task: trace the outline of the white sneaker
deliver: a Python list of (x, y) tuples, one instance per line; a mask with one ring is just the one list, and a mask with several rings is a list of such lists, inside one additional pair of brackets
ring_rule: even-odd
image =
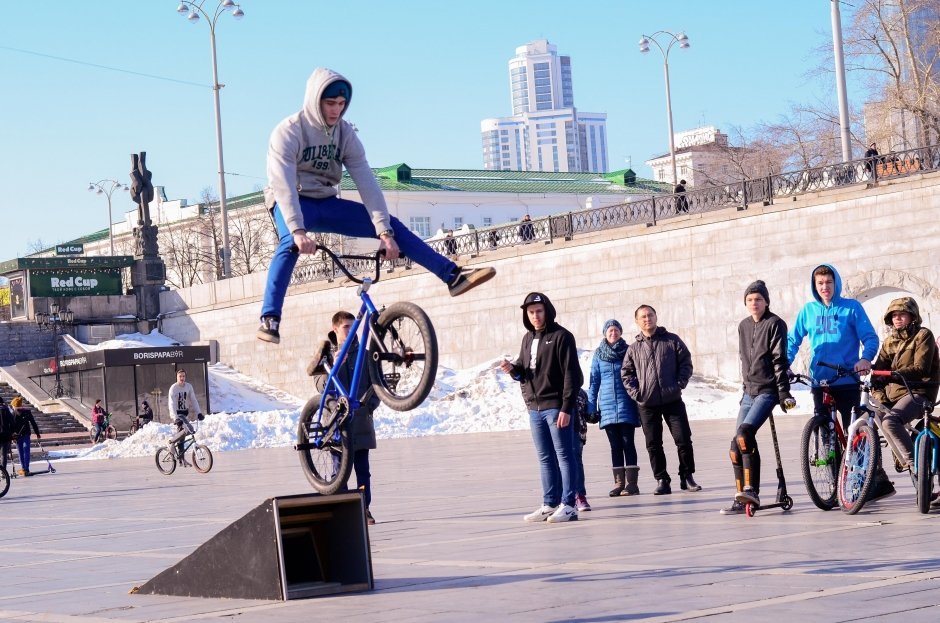
[(558, 509), (547, 518), (548, 523), (558, 523), (570, 521), (578, 521), (578, 511), (574, 507), (563, 504), (557, 508)]
[(556, 507), (545, 505), (542, 506), (531, 513), (524, 516), (524, 521), (529, 522), (539, 522), (547, 520), (556, 510)]

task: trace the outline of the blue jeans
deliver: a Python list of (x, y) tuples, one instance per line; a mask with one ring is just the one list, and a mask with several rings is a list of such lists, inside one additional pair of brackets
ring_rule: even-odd
[[(377, 238), (374, 225), (364, 204), (334, 197), (319, 199), (299, 197), (306, 231), (325, 233), (332, 233), (363, 238)], [(270, 263), (261, 316), (280, 317), (286, 292), (295, 266), (300, 254), (291, 251), (294, 241), (279, 208), (276, 204), (273, 213), (279, 239), (279, 244)], [(391, 227), (395, 234), (396, 241), (403, 255), (423, 267), (446, 283), (450, 281), (458, 269), (455, 263), (437, 253), (396, 218), (391, 216)]]
[(21, 435), (17, 437), (16, 444), (20, 462), (22, 469), (27, 472), (29, 472), (31, 444), (31, 439), (29, 435)]
[(566, 427), (560, 428), (556, 425), (560, 409), (548, 409), (544, 410), (529, 410), (530, 428), (540, 465), (540, 475), (543, 492), (543, 504), (554, 507), (562, 503), (573, 507), (575, 499), (574, 489), (578, 476), (574, 445), (574, 423), (570, 422)]
[(745, 423), (751, 425), (755, 432), (759, 429), (768, 418), (774, 408), (778, 403), (778, 398), (776, 394), (765, 393), (755, 396), (751, 396), (745, 393), (742, 398), (736, 424), (736, 429)]

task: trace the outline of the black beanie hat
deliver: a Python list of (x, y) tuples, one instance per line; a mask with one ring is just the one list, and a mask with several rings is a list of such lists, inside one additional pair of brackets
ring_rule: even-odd
[(744, 295), (745, 301), (749, 294), (757, 293), (761, 295), (769, 307), (770, 301), (769, 293), (764, 281), (760, 280), (756, 280), (749, 285), (746, 289)]
[(336, 80), (328, 85), (322, 92), (321, 99), (330, 98), (343, 97), (349, 100), (351, 89), (349, 83), (343, 80)]

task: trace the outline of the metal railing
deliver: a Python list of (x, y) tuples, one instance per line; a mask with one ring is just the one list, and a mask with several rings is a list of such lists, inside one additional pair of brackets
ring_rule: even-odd
[[(550, 244), (557, 239), (570, 239), (576, 235), (636, 224), (654, 225), (667, 219), (734, 207), (744, 210), (750, 204), (772, 205), (776, 200), (854, 184), (873, 184), (881, 180), (906, 177), (924, 172), (940, 170), (940, 144), (840, 163), (783, 173), (726, 184), (698, 187), (680, 194), (656, 195), (637, 201), (543, 217), (485, 229), (441, 239), (427, 241), (430, 247), (441, 254), (453, 258), (460, 256), (476, 256), (483, 252), (536, 243)], [(337, 273), (331, 262), (325, 261), (318, 255), (299, 263), (292, 276), (291, 285), (335, 278)], [(403, 258), (392, 262), (384, 262), (382, 267), (391, 272), (396, 267), (411, 268), (410, 259)], [(351, 267), (368, 272), (374, 264)]]

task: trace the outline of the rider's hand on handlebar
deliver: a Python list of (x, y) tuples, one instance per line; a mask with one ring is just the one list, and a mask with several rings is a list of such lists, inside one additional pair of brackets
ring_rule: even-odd
[(294, 244), (299, 254), (312, 254), (316, 252), (318, 247), (316, 241), (308, 237), (306, 230), (298, 229), (292, 233)]
[(381, 247), (385, 252), (386, 260), (394, 260), (399, 258), (400, 254), (400, 250), (394, 237), (383, 233), (379, 238), (381, 242)]
[(864, 375), (869, 374), (872, 368), (871, 362), (866, 359), (861, 359), (854, 365), (854, 371), (860, 375)]
[(779, 398), (780, 404), (782, 408), (785, 412), (793, 409), (797, 406), (797, 402), (789, 392), (779, 392)]

